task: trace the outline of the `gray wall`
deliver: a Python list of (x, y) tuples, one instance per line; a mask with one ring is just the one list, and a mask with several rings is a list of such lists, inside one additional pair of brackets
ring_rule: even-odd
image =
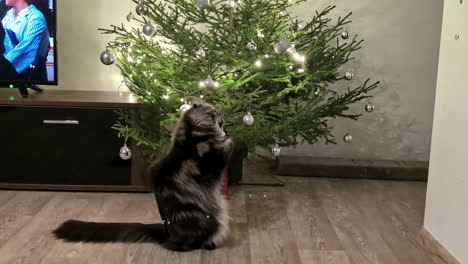
[[(377, 107), (374, 113), (365, 115), (358, 122), (339, 120), (332, 122), (336, 128), (334, 133), (339, 140), (339, 144), (325, 146), (321, 144), (301, 146), (293, 150), (283, 150), (284, 154), (318, 156), (416, 160), (428, 160), (429, 153), (438, 57), (443, 0), (362, 0), (348, 1), (344, 0), (328, 1), (311, 0), (292, 11), (305, 20), (312, 17), (316, 9), (321, 9), (326, 6), (336, 4), (337, 8), (332, 14), (334, 18), (352, 11), (353, 23), (348, 27), (349, 32), (359, 34), (365, 41), (363, 49), (356, 53), (357, 60), (346, 66), (342, 71), (351, 70), (356, 74), (353, 83), (357, 84), (368, 76), (382, 82), (373, 102)], [(97, 27), (107, 27), (111, 24), (127, 23), (124, 16), (136, 6), (129, 0), (59, 0), (58, 5), (59, 11), (59, 86), (47, 89), (102, 90), (116, 91), (122, 79), (117, 68), (104, 66), (99, 61), (99, 55), (112, 36), (100, 35), (97, 31)], [(355, 138), (351, 144), (344, 144), (341, 140), (342, 135), (348, 131)], [(356, 111), (364, 113), (364, 103), (352, 107)], [(349, 83), (339, 83), (337, 89), (345, 89)]]
[[(359, 0), (353, 1), (343, 0), (333, 1), (310, 1), (302, 6), (294, 9), (294, 13), (304, 20), (310, 19), (313, 15), (314, 10), (333, 4), (338, 5), (333, 14), (342, 16), (351, 11), (353, 23), (349, 24), (348, 31), (352, 34), (357, 34), (364, 39), (363, 48), (355, 54), (356, 60), (343, 67), (343, 72), (350, 70), (356, 74), (351, 84), (358, 84), (369, 76), (382, 82), (372, 100), (376, 107), (375, 113), (367, 114), (364, 109), (365, 102), (352, 106), (353, 110), (365, 115), (357, 122), (340, 119), (332, 122), (335, 128), (334, 134), (339, 144), (335, 145), (304, 145), (293, 149), (283, 150), (284, 154), (330, 157), (417, 160), (428, 161), (429, 155), (438, 61), (443, 5), (443, 0)], [(351, 133), (354, 139), (352, 143), (347, 144), (342, 141), (343, 133)], [(349, 83), (341, 82), (338, 89), (345, 89)]]

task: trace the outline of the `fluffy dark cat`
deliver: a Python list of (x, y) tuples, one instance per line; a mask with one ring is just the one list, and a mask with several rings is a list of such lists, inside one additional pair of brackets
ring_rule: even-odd
[(156, 242), (168, 249), (176, 251), (187, 251), (201, 248), (211, 250), (222, 245), (229, 231), (229, 220), (227, 202), (222, 195), (222, 173), (230, 157), (233, 147), (233, 140), (223, 132), (223, 119), (212, 106), (198, 99), (191, 99), (192, 106), (181, 118), (173, 134), (173, 146), (171, 152), (162, 160), (151, 167), (154, 186), (154, 191), (163, 224), (147, 225), (136, 223), (93, 223), (70, 220), (54, 231), (56, 237), (69, 241), (104, 242)]

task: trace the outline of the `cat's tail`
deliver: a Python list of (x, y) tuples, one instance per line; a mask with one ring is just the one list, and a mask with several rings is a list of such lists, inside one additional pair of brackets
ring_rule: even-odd
[(86, 222), (74, 220), (69, 220), (53, 231), (55, 236), (60, 239), (71, 242), (83, 242), (106, 243), (118, 242), (127, 243), (150, 242), (162, 244), (167, 240), (168, 236), (163, 224), (152, 224), (130, 223), (110, 223), (90, 222)]

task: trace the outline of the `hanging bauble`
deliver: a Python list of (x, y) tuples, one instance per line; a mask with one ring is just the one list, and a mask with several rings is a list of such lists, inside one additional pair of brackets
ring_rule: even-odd
[(148, 12), (148, 7), (142, 3), (139, 3), (136, 7), (136, 13), (141, 16), (146, 15)]
[(100, 54), (100, 59), (102, 63), (106, 65), (110, 65), (113, 64), (115, 59), (112, 53), (108, 50), (105, 51)]
[(210, 74), (207, 79), (203, 82), (205, 88), (210, 89), (214, 87), (215, 87), (215, 82), (212, 78)]
[(206, 55), (206, 53), (204, 49), (202, 48), (198, 49), (196, 52), (196, 56), (200, 58), (204, 58)]
[(254, 43), (256, 42), (250, 41), (247, 45), (246, 47), (250, 50), (253, 51), (257, 50), (257, 45)]
[(281, 150), (278, 145), (277, 143), (273, 149), (272, 148), (272, 153), (275, 157), (279, 157), (281, 152)]
[(274, 45), (274, 48), (277, 53), (283, 53), (287, 51), (290, 46), (288, 40), (284, 38), (280, 38)]
[(209, 5), (210, 1), (208, 0), (194, 0), (194, 4), (198, 7), (200, 8), (205, 7), (208, 5)]
[(346, 31), (342, 32), (341, 35), (342, 39), (346, 39), (345, 40), (349, 38), (349, 33)]
[(365, 105), (365, 110), (370, 113), (374, 111), (375, 110), (375, 106), (373, 104), (369, 103)]
[(351, 72), (346, 72), (345, 74), (345, 78), (348, 80), (352, 80), (354, 76), (355, 75)]
[(351, 134), (347, 133), (343, 136), (343, 141), (346, 143), (350, 143), (352, 140), (353, 139)]
[(119, 154), (120, 158), (124, 160), (128, 160), (132, 157), (132, 153), (130, 149), (130, 148), (127, 147), (126, 142), (123, 147), (120, 149)]
[(127, 21), (130, 22), (131, 22), (132, 19), (134, 19), (134, 16), (132, 12), (130, 12), (126, 17)]
[(154, 35), (156, 32), (156, 27), (150, 22), (146, 23), (143, 27), (143, 33), (149, 37), (155, 36)]
[(252, 126), (254, 123), (254, 118), (252, 114), (250, 113), (252, 112), (248, 112), (243, 118), (243, 123), (248, 126)]
[(179, 109), (180, 110), (180, 114), (181, 116), (191, 108), (191, 105), (187, 104), (183, 104)]

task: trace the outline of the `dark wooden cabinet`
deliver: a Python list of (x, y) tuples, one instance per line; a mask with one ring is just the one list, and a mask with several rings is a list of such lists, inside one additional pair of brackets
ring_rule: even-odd
[(145, 163), (138, 149), (130, 142), (133, 155), (131, 160), (122, 160), (119, 156), (119, 151), (124, 143), (123, 139), (117, 137), (117, 133), (112, 127), (116, 119), (115, 109), (136, 109), (144, 106), (129, 99), (130, 93), (96, 92), (47, 91), (42, 94), (32, 94), (30, 98), (12, 99), (15, 90), (8, 90), (0, 89), (0, 174), (0, 188), (19, 189), (82, 190), (109, 191), (149, 191), (149, 180), (145, 168)]

